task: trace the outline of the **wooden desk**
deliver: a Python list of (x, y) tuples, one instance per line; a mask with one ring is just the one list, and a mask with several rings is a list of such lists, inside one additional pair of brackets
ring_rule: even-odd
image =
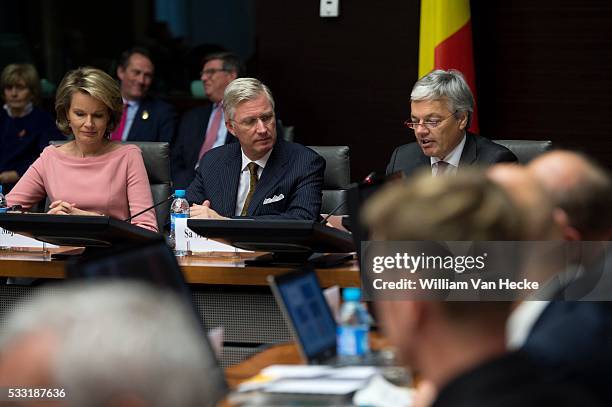
[[(264, 346), (290, 341), (293, 337), (269, 289), (266, 277), (271, 274), (281, 274), (291, 270), (286, 267), (246, 267), (243, 262), (247, 258), (252, 258), (254, 254), (244, 253), (239, 256), (230, 256), (226, 254), (214, 256), (190, 256), (178, 259), (192, 292), (193, 301), (201, 316), (203, 322), (207, 328), (224, 327), (225, 332), (223, 356), (221, 362), (223, 366), (230, 366), (259, 351)], [(45, 258), (41, 252), (0, 251), (0, 276), (55, 279), (64, 278), (66, 262)], [(322, 285), (328, 287), (337, 284), (343, 287), (360, 285), (359, 272), (354, 261), (343, 267), (316, 270)], [(32, 287), (0, 285), (0, 316), (9, 311), (15, 301), (32, 292)]]
[[(285, 267), (246, 267), (243, 260), (255, 257), (253, 253), (241, 253), (237, 255), (230, 255), (226, 253), (218, 253), (210, 255), (197, 255), (178, 258), (187, 282), (193, 284), (256, 286), (267, 286), (267, 276), (271, 274), (276, 275), (286, 273), (292, 269)], [(0, 252), (0, 275), (7, 277), (52, 278), (56, 279), (65, 277), (65, 261), (45, 259), (42, 252), (32, 252), (4, 250)], [(360, 286), (359, 272), (354, 259), (345, 266), (317, 270), (317, 274), (323, 287), (328, 287), (336, 284), (342, 287), (356, 287)], [(52, 252), (58, 252), (62, 249), (52, 249)]]

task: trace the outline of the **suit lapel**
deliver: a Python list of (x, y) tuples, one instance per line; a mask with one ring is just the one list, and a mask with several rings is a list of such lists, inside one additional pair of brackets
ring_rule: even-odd
[(219, 213), (225, 216), (234, 216), (237, 196), (237, 192), (240, 179), (240, 174), (242, 161), (240, 145), (238, 144), (229, 150), (224, 163), (220, 168), (221, 172), (217, 175), (220, 177), (220, 182), (216, 184), (221, 186), (221, 202), (222, 204)]
[(284, 146), (282, 140), (278, 139), (276, 143), (260, 179), (258, 183), (248, 209), (247, 215), (252, 217), (254, 213), (257, 213), (262, 204), (264, 199), (268, 196), (270, 191), (274, 189), (284, 173), (286, 172), (285, 168), (290, 158), (284, 152)]
[(476, 161), (478, 153), (476, 143), (475, 136), (470, 133), (466, 132), (466, 140), (465, 144), (460, 160), (459, 164), (459, 168), (466, 166), (472, 165)]
[[(144, 111), (148, 109), (148, 104), (146, 98), (140, 101), (139, 107), (135, 115), (126, 140), (129, 141), (141, 141), (137, 136), (143, 133), (140, 129), (142, 125), (142, 115)], [(150, 111), (149, 114), (150, 116)]]

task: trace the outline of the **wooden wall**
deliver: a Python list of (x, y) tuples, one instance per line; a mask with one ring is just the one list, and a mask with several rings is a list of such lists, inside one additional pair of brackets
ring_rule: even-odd
[[(352, 179), (357, 180), (374, 170), (383, 171), (394, 147), (412, 140), (414, 136), (400, 124), (409, 116), (409, 94), (417, 75), (419, 16), (419, 0), (373, 2), (362, 0), (341, 1), (341, 16), (335, 20), (318, 17), (318, 2), (308, 1), (292, 2), (265, 0), (256, 2), (257, 27), (255, 72), (270, 86), (277, 100), (277, 110), (283, 122), (296, 126), (296, 141), (314, 145), (348, 144), (352, 151)], [(497, 2), (472, 0), (472, 11), (481, 133), (490, 138), (551, 139), (556, 145), (584, 150), (612, 168), (612, 75), (612, 1), (525, 0)]]
[(415, 0), (387, 2), (374, 2), (361, 0), (341, 1), (341, 17), (334, 19), (319, 18), (319, 2), (299, 1), (266, 0), (257, 2), (257, 54), (257, 70), (261, 79), (270, 86), (277, 102), (277, 111), (283, 122), (296, 126), (296, 140), (306, 145), (347, 145), (351, 146), (352, 178), (357, 180), (374, 170), (383, 171), (394, 147), (414, 138), (410, 131), (402, 127), (402, 123), (409, 115), (408, 95), (417, 74), (417, 47), (419, 12), (419, 2)]

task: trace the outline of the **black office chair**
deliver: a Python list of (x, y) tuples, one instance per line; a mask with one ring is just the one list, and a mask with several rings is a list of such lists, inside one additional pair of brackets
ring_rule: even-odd
[[(169, 196), (172, 192), (172, 186), (170, 172), (170, 147), (168, 142), (128, 142), (124, 144), (133, 144), (137, 146), (142, 150), (143, 158), (150, 184), (153, 199), (153, 203), (160, 202)], [(169, 218), (170, 204), (170, 200), (156, 208), (156, 215), (159, 231), (162, 232)]]
[[(350, 182), (350, 150), (348, 146), (307, 146), (320, 155), (326, 160), (326, 168), (324, 176), (323, 195), (321, 213), (329, 213), (341, 203), (346, 201), (346, 191)], [(335, 215), (342, 215), (347, 214), (346, 204), (337, 209)]]
[(505, 146), (517, 156), (520, 164), (526, 164), (539, 155), (553, 148), (551, 140), (491, 140), (496, 143)]
[[(172, 191), (170, 172), (170, 157), (169, 159), (170, 150), (169, 143), (165, 142), (138, 142), (128, 141), (123, 144), (132, 144), (137, 146), (141, 149), (152, 193), (153, 203), (160, 202), (169, 196)], [(157, 222), (160, 233), (168, 221), (169, 217), (170, 201), (159, 206), (155, 209)], [(56, 145), (61, 145), (68, 141), (53, 141), (49, 144)], [(45, 211), (48, 210), (49, 201), (47, 202)]]

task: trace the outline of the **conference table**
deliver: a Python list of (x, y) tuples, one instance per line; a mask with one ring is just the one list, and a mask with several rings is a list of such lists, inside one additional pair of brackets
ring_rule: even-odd
[[(292, 267), (258, 266), (245, 266), (245, 261), (254, 257), (260, 253), (206, 253), (177, 258), (186, 279), (191, 288), (194, 302), (206, 327), (210, 329), (220, 326), (224, 327), (224, 347), (221, 363), (223, 367), (231, 366), (272, 345), (292, 341), (293, 336), (288, 328), (268, 286), (267, 276), (282, 274), (290, 271)], [(64, 278), (66, 260), (52, 260), (48, 254), (37, 248), (30, 251), (18, 250), (0, 250), (0, 276), (55, 280)], [(342, 287), (360, 287), (359, 269), (354, 259), (338, 267), (315, 269), (323, 288), (335, 285)], [(0, 290), (0, 322), (16, 301), (30, 294), (36, 287), (13, 285), (1, 285)], [(42, 284), (41, 290), (57, 290), (57, 284)], [(70, 248), (50, 249), (50, 254), (62, 253)]]

